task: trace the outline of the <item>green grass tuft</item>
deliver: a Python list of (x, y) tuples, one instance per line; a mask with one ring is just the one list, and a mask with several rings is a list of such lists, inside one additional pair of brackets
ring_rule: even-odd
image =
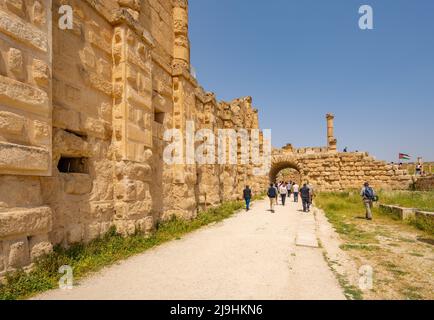
[(394, 191), (390, 192), (379, 192), (380, 202), (384, 204), (402, 206), (400, 207), (415, 208), (424, 211), (434, 212), (434, 191), (425, 192), (417, 191)]

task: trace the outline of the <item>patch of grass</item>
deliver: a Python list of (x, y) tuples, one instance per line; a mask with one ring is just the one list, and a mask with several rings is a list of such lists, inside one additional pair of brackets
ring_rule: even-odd
[(403, 207), (414, 208), (424, 211), (434, 212), (434, 191), (425, 192), (417, 191), (389, 191), (391, 192), (380, 191), (379, 194), (380, 202), (386, 204), (391, 205), (395, 205)]
[(408, 287), (402, 290), (402, 294), (406, 297), (407, 300), (421, 300), (424, 298), (419, 293), (420, 288), (416, 287)]
[(27, 273), (22, 270), (7, 274), (5, 283), (0, 284), (0, 300), (7, 300), (24, 299), (41, 292), (56, 288), (59, 280), (62, 275), (58, 273), (59, 268), (64, 265), (72, 266), (74, 274), (74, 281), (78, 280), (91, 272), (97, 271), (104, 267), (142, 252), (171, 240), (180, 239), (183, 235), (215, 222), (219, 222), (231, 216), (243, 207), (243, 202), (228, 202), (199, 214), (196, 219), (189, 221), (178, 219), (174, 217), (169, 221), (159, 224), (156, 231), (150, 237), (139, 234), (125, 238), (119, 235), (113, 227), (106, 235), (87, 244), (78, 244), (66, 249), (59, 246), (55, 248), (53, 253), (37, 260), (32, 271)]
[(339, 247), (343, 250), (349, 251), (347, 250), (359, 250), (374, 251), (379, 250), (379, 248), (378, 246), (362, 244), (344, 244)]
[(411, 219), (409, 219), (408, 222), (409, 223), (415, 227), (419, 229), (427, 232), (431, 234), (432, 235), (434, 235), (434, 223), (433, 219), (430, 219), (426, 217), (419, 217), (416, 219), (417, 218)]
[(320, 193), (316, 199), (315, 198), (316, 205), (324, 210), (328, 219), (333, 225), (338, 233), (352, 242), (363, 243), (377, 243), (376, 234), (372, 232), (367, 232), (357, 227), (355, 221), (364, 217), (364, 213), (360, 197), (359, 197), (357, 192), (344, 192), (340, 193)]
[[(390, 298), (397, 299), (397, 293), (399, 298), (412, 299), (432, 299), (432, 288), (428, 288), (430, 272), (424, 265), (414, 265), (415, 257), (429, 259), (418, 252), (423, 250), (423, 245), (411, 237), (426, 239), (427, 244), (432, 239), (428, 233), (414, 229), (405, 222), (392, 220), (390, 215), (380, 213), (379, 208), (373, 208), (374, 218), (371, 222), (364, 219), (365, 209), (358, 191), (351, 191), (339, 193), (319, 193), (315, 199), (316, 206), (321, 208), (332, 225), (339, 234), (342, 241), (340, 248), (346, 251), (351, 258), (359, 265), (379, 266), (375, 270), (376, 279), (393, 278), (389, 283), (377, 281), (374, 290), (360, 292), (357, 288), (357, 283), (351, 283), (347, 277), (337, 274), (338, 279), (347, 297), (353, 295), (364, 298)], [(412, 289), (410, 285), (419, 287), (418, 291)], [(400, 250), (391, 249), (399, 246)]]
[(362, 291), (358, 288), (350, 284), (344, 277), (340, 276), (338, 276), (338, 281), (343, 289), (344, 289), (344, 294), (348, 300), (363, 300), (363, 295)]
[(411, 252), (410, 255), (417, 257), (424, 257), (424, 254), (423, 254), (416, 252)]
[(332, 260), (328, 258), (326, 252), (323, 252), (323, 256), (329, 267), (335, 275), (340, 285), (344, 292), (345, 297), (349, 300), (363, 300), (363, 293), (360, 289), (353, 285), (346, 279), (346, 277), (339, 273), (338, 273), (334, 267), (334, 265), (339, 265), (339, 264)]

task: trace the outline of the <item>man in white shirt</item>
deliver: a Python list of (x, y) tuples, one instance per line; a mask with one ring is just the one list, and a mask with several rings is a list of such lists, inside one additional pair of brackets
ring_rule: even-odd
[(280, 190), (279, 191), (282, 202), (282, 205), (285, 206), (286, 199), (288, 192), (287, 188), (286, 183), (282, 183), (280, 186)]
[(293, 186), (294, 200), (294, 202), (298, 202), (299, 194), (299, 186), (296, 182)]

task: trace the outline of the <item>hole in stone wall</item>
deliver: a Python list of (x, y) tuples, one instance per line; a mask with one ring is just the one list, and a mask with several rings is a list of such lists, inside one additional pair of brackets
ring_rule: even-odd
[(66, 173), (80, 173), (87, 174), (89, 173), (88, 168), (88, 160), (87, 158), (83, 158), (61, 157), (58, 164), (58, 168), (59, 172)]
[(68, 129), (63, 130), (68, 133), (72, 134), (78, 137), (83, 139), (87, 139), (87, 135), (83, 133), (75, 131), (73, 131)]
[(154, 121), (160, 124), (164, 124), (165, 113), (164, 112), (160, 112), (156, 111), (154, 114)]

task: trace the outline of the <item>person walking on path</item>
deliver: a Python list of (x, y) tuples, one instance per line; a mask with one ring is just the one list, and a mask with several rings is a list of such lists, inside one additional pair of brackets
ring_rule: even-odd
[(296, 182), (293, 186), (294, 202), (296, 203), (298, 202), (299, 190), (299, 186)]
[(283, 207), (284, 206), (285, 206), (286, 199), (287, 195), (288, 192), (286, 183), (282, 183), (280, 187), (280, 195)]
[(370, 187), (368, 182), (365, 182), (360, 194), (363, 200), (366, 210), (366, 219), (368, 220), (372, 220), (372, 213), (373, 203), (376, 199), (375, 191), (374, 191), (372, 187)]
[(250, 204), (252, 197), (252, 192), (249, 186), (246, 186), (244, 190), (243, 191), (243, 197), (245, 201), (246, 207), (246, 211), (249, 211), (250, 209)]
[(287, 194), (287, 198), (290, 199), (292, 191), (292, 185), (293, 185), (292, 181), (288, 181), (290, 182), (287, 184), (287, 192), (288, 190)]
[(313, 199), (315, 195), (313, 186), (308, 181), (307, 184), (308, 189), (309, 187), (310, 193), (310, 205), (314, 204), (313, 203)]
[(271, 183), (267, 193), (270, 203), (270, 211), (274, 213), (274, 206), (277, 195), (277, 191), (276, 187), (272, 184)]
[(275, 186), (277, 191), (276, 200), (276, 205), (279, 205), (280, 192), (280, 188), (282, 184), (282, 182), (277, 182)]
[(307, 185), (308, 184), (304, 184), (300, 191), (301, 197), (302, 198), (303, 212), (310, 212), (310, 208), (311, 194), (310, 190)]

